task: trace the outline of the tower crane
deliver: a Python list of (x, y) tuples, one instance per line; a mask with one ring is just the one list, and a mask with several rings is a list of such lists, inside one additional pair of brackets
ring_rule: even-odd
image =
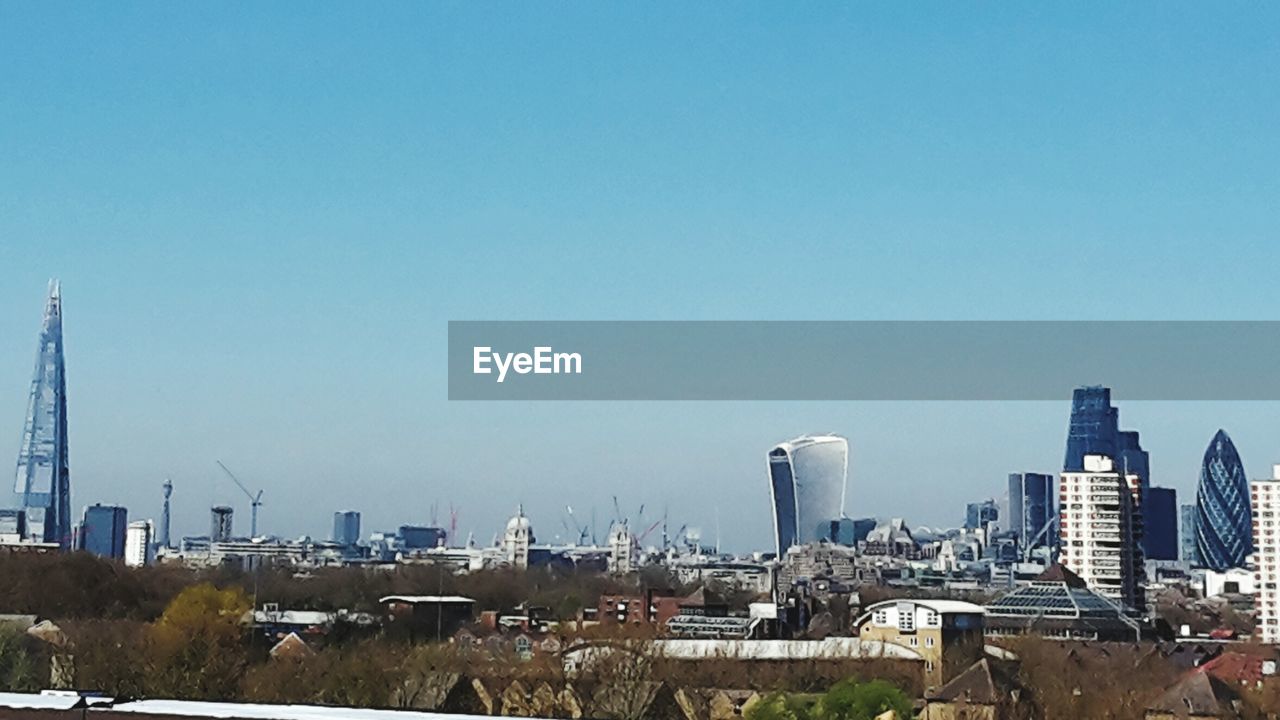
[(216, 462), (223, 472), (232, 479), (235, 483), (246, 495), (250, 499), (251, 505), (251, 537), (257, 537), (257, 532), (258, 512), (262, 502), (263, 490), (259, 489), (255, 496), (219, 459)]

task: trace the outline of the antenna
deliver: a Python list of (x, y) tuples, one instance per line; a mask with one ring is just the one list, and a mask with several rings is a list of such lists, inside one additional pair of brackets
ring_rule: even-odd
[(262, 503), (263, 490), (259, 490), (256, 495), (249, 490), (219, 459), (216, 463), (235, 483), (246, 495), (251, 500), (251, 537), (257, 537), (257, 529), (258, 511)]

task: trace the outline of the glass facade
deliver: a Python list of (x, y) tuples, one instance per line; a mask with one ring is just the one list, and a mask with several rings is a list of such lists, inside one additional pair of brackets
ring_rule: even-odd
[(36, 542), (57, 543), (64, 549), (70, 548), (72, 540), (70, 506), (69, 467), (67, 448), (66, 397), (60, 287), (56, 282), (51, 282), (44, 318), (35, 370), (30, 392), (27, 415), (16, 467), (14, 490), (17, 505), (25, 510), (26, 539)]
[(95, 505), (85, 509), (79, 537), (81, 549), (99, 556), (118, 559), (124, 557), (127, 527), (127, 511), (124, 507)]
[(1202, 566), (1197, 545), (1196, 519), (1197, 513), (1197, 504), (1183, 504), (1180, 509), (1180, 561), (1193, 566)]
[(360, 536), (361, 517), (359, 511), (339, 511), (334, 513), (333, 542), (346, 547), (351, 547), (358, 544)]
[(1058, 535), (1054, 528), (1056, 516), (1054, 501), (1056, 495), (1054, 475), (1035, 473), (1011, 473), (1008, 477), (1009, 509), (1008, 529), (1017, 534), (1019, 547), (1023, 550), (1041, 546), (1052, 546), (1056, 541)]
[(1234, 444), (1224, 430), (1218, 430), (1204, 454), (1196, 500), (1196, 547), (1202, 566), (1218, 571), (1244, 566), (1246, 558), (1252, 551), (1251, 509), (1248, 480)]
[(1112, 406), (1109, 388), (1093, 386), (1077, 388), (1073, 393), (1071, 416), (1069, 424), (1064, 471), (1077, 472), (1084, 470), (1084, 455), (1103, 455), (1117, 460), (1118, 410)]
[(848, 456), (848, 444), (845, 438), (833, 435), (802, 437), (776, 446), (768, 454), (768, 467), (774, 514), (776, 549), (780, 555), (793, 545), (817, 542), (830, 537), (832, 522), (843, 518)]
[(1145, 532), (1144, 537), (1144, 555), (1148, 560), (1175, 561), (1179, 559), (1178, 525), (1179, 517), (1176, 491), (1172, 488), (1152, 487), (1147, 489), (1147, 495), (1144, 507)]

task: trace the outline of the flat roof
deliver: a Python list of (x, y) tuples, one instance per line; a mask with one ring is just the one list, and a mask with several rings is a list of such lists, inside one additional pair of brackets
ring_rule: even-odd
[(477, 601), (473, 599), (461, 596), (419, 595), (391, 595), (380, 598), (380, 603), (397, 602), (412, 604), (428, 604), (432, 603), (443, 604), (473, 604)]

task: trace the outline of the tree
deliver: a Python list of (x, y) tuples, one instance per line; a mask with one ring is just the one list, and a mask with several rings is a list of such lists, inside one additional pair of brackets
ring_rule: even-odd
[(10, 626), (0, 624), (0, 690), (11, 692), (34, 692), (42, 687), (43, 681), (37, 665), (37, 660), (24, 633)]
[(745, 713), (746, 720), (808, 720), (812, 712), (812, 699), (807, 699), (803, 696), (779, 692), (775, 692), (766, 696), (759, 702), (749, 708)]
[(186, 588), (169, 603), (161, 617), (151, 628), (150, 636), (156, 686), (153, 692), (175, 698), (228, 699), (236, 697), (247, 661), (242, 618), (251, 606), (243, 590), (238, 587), (220, 590), (211, 584), (204, 583)]
[(888, 711), (893, 711), (899, 718), (910, 718), (912, 713), (912, 703), (902, 691), (893, 685), (883, 680), (874, 680), (864, 683), (859, 683), (853, 680), (844, 680), (832, 687), (816, 704), (813, 715), (818, 720), (872, 720)]

